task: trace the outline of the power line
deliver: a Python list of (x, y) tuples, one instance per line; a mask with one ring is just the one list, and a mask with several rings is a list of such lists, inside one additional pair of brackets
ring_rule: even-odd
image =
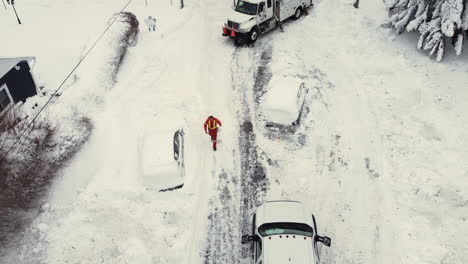
[[(50, 97), (42, 107), (39, 111), (29, 123), (20, 135), (14, 142), (2, 157), (0, 161), (4, 159), (10, 152), (17, 143), (19, 142), (26, 132), (36, 120), (38, 117), (48, 105), (57, 94), (66, 82), (81, 64), (88, 55), (116, 21), (119, 15), (115, 15), (115, 16), (111, 22), (104, 31), (93, 44), (91, 47), (79, 61), (72, 70), (63, 81)], [(133, 0), (129, 0), (126, 4), (121, 10), (118, 14), (123, 13), (128, 6)], [(24, 144), (25, 140), (20, 146)]]
[(14, 0), (11, 0), (11, 5), (13, 9), (17, 19), (18, 23), (21, 24), (21, 21), (19, 17), (15, 7)]

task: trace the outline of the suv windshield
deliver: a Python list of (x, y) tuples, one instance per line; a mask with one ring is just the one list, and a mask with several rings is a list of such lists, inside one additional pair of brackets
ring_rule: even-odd
[(257, 11), (257, 4), (255, 4), (241, 0), (239, 0), (235, 9), (235, 11), (249, 15), (256, 15)]
[(288, 234), (295, 235), (300, 235), (310, 237), (314, 236), (313, 235), (313, 228), (306, 224), (296, 223), (268, 223), (260, 226), (258, 229), (259, 232), (262, 237), (274, 235)]

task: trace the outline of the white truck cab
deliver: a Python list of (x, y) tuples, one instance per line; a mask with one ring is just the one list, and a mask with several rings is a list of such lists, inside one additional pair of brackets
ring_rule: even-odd
[(286, 263), (305, 264), (320, 263), (320, 257), (317, 243), (322, 243), (329, 247), (331, 244), (331, 239), (327, 237), (318, 236), (315, 217), (307, 211), (305, 207), (300, 202), (294, 201), (270, 201), (258, 207), (253, 217), (252, 229), (253, 235), (244, 235), (241, 242), (245, 244), (250, 242), (254, 242), (254, 264), (281, 264)]
[(311, 0), (238, 0), (236, 6), (228, 17), (228, 21), (223, 25), (223, 36), (227, 36), (235, 40), (235, 44), (252, 43), (256, 41), (259, 35), (267, 32), (281, 25), (286, 19), (291, 18), (298, 19), (307, 8), (311, 6), (312, 2)]

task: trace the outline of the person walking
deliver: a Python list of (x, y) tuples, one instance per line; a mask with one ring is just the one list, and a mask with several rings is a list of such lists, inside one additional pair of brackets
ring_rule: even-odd
[(151, 17), (153, 16), (149, 16), (147, 17), (149, 18), (145, 19), (145, 23), (146, 23), (149, 29), (149, 31), (155, 31), (156, 21), (156, 19), (154, 18)]
[(223, 126), (222, 125), (219, 119), (216, 118), (211, 115), (205, 120), (204, 127), (205, 133), (210, 135), (211, 136), (211, 140), (213, 143), (213, 150), (216, 151), (218, 126), (219, 127)]

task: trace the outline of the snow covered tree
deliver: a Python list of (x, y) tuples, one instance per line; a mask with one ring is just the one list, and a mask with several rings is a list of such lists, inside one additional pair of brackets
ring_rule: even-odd
[(464, 37), (467, 36), (468, 22), (468, 0), (384, 0), (389, 13), (389, 20), (399, 34), (406, 30), (407, 32), (418, 30), (420, 34), (420, 38), (417, 47), (420, 49), (427, 50), (431, 56), (435, 55), (437, 61), (441, 61), (445, 53), (446, 41), (450, 37), (457, 55), (461, 54), (464, 43)]

